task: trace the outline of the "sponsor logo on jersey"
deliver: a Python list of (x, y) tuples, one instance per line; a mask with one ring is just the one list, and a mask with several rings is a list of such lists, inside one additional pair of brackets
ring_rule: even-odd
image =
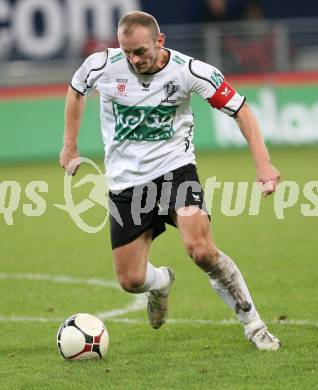
[(173, 59), (172, 57), (172, 60), (181, 65), (183, 65), (187, 62), (186, 61), (177, 55), (174, 55)]
[(115, 82), (120, 83), (128, 83), (128, 79), (125, 79), (119, 78), (115, 80), (117, 81)]
[(141, 90), (145, 91), (149, 91), (150, 85), (152, 83), (148, 83), (142, 82), (143, 89)]
[(124, 59), (124, 57), (123, 53), (119, 53), (111, 57), (110, 58), (110, 63), (112, 64), (122, 59), (123, 57)]
[(163, 86), (164, 92), (166, 96), (165, 99), (162, 100), (162, 103), (168, 103), (175, 104), (177, 100), (173, 99), (169, 99), (179, 90), (179, 86), (174, 83), (176, 82), (172, 81), (170, 81)]
[(159, 141), (171, 138), (174, 133), (173, 122), (176, 112), (177, 106), (164, 106), (160, 105), (156, 107), (144, 106), (127, 106), (113, 102), (113, 110), (115, 118), (115, 141), (131, 140), (138, 141)]
[(220, 73), (216, 72), (218, 71), (213, 71), (212, 75), (210, 77), (213, 82), (217, 88), (223, 83), (223, 78)]
[(126, 96), (125, 90), (126, 88), (126, 84), (124, 83), (118, 83), (116, 89), (115, 96), (120, 97)]
[(117, 90), (120, 92), (124, 92), (126, 87), (127, 86), (123, 83), (121, 83), (117, 85)]

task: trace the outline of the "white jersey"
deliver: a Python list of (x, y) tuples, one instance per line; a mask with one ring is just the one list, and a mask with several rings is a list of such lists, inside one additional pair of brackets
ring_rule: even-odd
[(194, 123), (190, 103), (191, 93), (195, 92), (210, 103), (213, 107), (221, 110), (232, 117), (244, 103), (245, 98), (241, 96), (227, 83), (219, 70), (212, 66), (170, 49), (166, 49), (169, 53), (169, 60), (165, 67), (150, 76), (136, 73), (126, 58), (123, 51), (119, 48), (91, 55), (76, 72), (70, 84), (77, 91), (84, 95), (93, 89), (98, 89), (100, 96), (100, 110), (102, 137), (105, 147), (105, 163), (109, 189), (113, 191), (144, 184), (170, 171), (190, 163), (195, 164), (194, 147), (192, 142)]

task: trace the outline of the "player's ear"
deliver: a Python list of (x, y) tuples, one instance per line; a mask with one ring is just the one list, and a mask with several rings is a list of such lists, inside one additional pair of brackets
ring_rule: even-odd
[(158, 48), (160, 48), (164, 47), (165, 39), (165, 35), (163, 33), (159, 33), (158, 36), (157, 40)]

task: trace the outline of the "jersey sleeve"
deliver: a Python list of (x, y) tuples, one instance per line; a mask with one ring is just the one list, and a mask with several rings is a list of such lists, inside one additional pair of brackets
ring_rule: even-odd
[(197, 60), (191, 59), (189, 63), (190, 77), (190, 87), (191, 91), (195, 92), (203, 98), (208, 101), (211, 106), (233, 117), (237, 113), (244, 103), (246, 99), (245, 97), (240, 95), (225, 79), (222, 73), (216, 68), (206, 63)]
[(88, 57), (74, 75), (70, 84), (72, 88), (81, 94), (84, 95), (91, 92), (91, 90), (96, 89), (100, 78), (103, 73), (104, 73), (107, 62), (108, 57), (108, 53), (106, 50), (105, 52), (95, 53)]

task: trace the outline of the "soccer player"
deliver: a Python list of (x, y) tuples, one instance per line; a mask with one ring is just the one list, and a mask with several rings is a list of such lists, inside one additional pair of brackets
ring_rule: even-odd
[[(153, 239), (165, 230), (165, 221), (177, 227), (188, 254), (207, 276), (211, 285), (228, 306), (235, 312), (244, 329), (246, 337), (260, 350), (277, 350), (280, 346), (279, 340), (269, 332), (257, 311), (240, 271), (230, 257), (218, 249), (212, 238), (208, 213), (206, 212), (203, 193), (196, 170), (194, 150), (192, 142), (194, 123), (190, 105), (191, 93), (195, 92), (213, 107), (234, 118), (249, 145), (256, 169), (257, 181), (267, 185), (265, 195), (274, 191), (279, 181), (279, 172), (272, 166), (256, 120), (243, 97), (229, 85), (220, 71), (212, 66), (183, 54), (164, 47), (165, 38), (153, 16), (142, 12), (132, 12), (124, 16), (119, 22), (118, 31), (119, 48), (113, 48), (91, 55), (76, 72), (71, 82), (66, 99), (64, 145), (60, 155), (60, 165), (74, 175), (79, 166), (73, 163), (79, 156), (77, 141), (80, 124), (85, 105), (85, 95), (96, 88), (100, 95), (100, 111), (102, 134), (105, 147), (105, 160), (110, 202), (120, 215), (120, 219), (110, 215), (110, 226), (114, 263), (119, 282), (123, 289), (131, 293), (148, 293), (148, 315), (151, 326), (157, 329), (165, 322), (168, 310), (168, 297), (174, 278), (173, 271), (168, 267), (156, 267), (149, 261), (149, 251)], [(149, 206), (149, 198), (153, 198), (153, 208)], [(138, 207), (141, 212), (136, 216)]]

